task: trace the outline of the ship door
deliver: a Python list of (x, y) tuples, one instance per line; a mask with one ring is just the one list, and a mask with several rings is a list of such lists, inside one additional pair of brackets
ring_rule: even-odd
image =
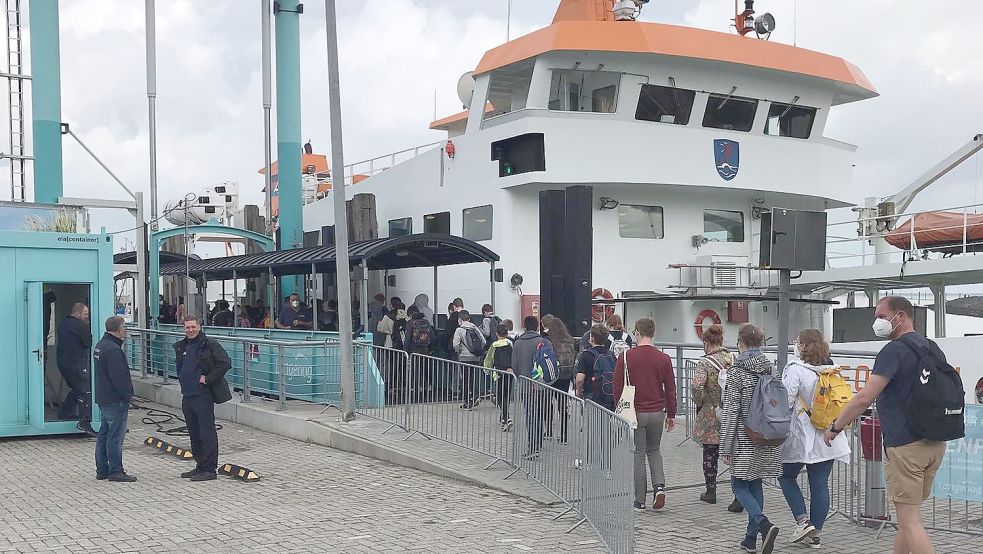
[[(91, 284), (76, 283), (26, 282), (27, 310), (26, 359), (23, 365), (28, 375), (28, 418), (32, 426), (42, 433), (61, 433), (73, 430), (78, 421), (80, 410), (91, 410), (93, 384), (91, 366), (91, 345), (81, 350), (70, 367), (60, 368), (58, 361), (58, 346), (64, 321), (71, 313), (76, 303), (84, 304), (88, 308), (91, 304)], [(90, 342), (94, 336), (91, 327), (87, 321), (85, 327)]]

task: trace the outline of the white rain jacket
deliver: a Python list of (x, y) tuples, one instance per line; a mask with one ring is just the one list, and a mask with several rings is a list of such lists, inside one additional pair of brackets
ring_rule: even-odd
[(810, 464), (832, 460), (837, 460), (850, 464), (851, 452), (846, 433), (839, 434), (834, 440), (831, 447), (826, 445), (823, 438), (824, 432), (818, 429), (811, 423), (810, 418), (803, 408), (802, 401), (811, 407), (819, 377), (817, 372), (829, 366), (813, 366), (798, 359), (794, 359), (787, 364), (782, 379), (789, 395), (789, 403), (793, 412), (789, 436), (783, 445), (781, 459), (783, 463), (803, 463)]

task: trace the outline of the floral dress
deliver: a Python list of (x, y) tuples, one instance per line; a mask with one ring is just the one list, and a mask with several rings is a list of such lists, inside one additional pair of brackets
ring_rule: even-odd
[(725, 348), (721, 347), (714, 350), (699, 360), (696, 373), (691, 384), (691, 397), (697, 409), (697, 413), (694, 422), (692, 437), (698, 443), (708, 445), (716, 445), (720, 443), (720, 421), (717, 408), (721, 407), (723, 387), (726, 376), (721, 374), (720, 367), (725, 373), (733, 364), (735, 356)]

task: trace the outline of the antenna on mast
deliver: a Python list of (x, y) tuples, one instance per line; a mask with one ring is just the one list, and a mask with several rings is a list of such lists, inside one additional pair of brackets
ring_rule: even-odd
[(512, 6), (512, 0), (507, 0), (507, 15), (506, 38), (506, 42), (510, 42), (510, 26)]

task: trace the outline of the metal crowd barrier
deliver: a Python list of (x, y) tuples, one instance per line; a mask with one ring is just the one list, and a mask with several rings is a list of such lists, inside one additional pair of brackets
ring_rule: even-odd
[(501, 463), (513, 469), (506, 479), (522, 472), (556, 496), (568, 508), (554, 519), (573, 513), (579, 518), (568, 532), (585, 523), (590, 524), (610, 552), (632, 552), (634, 548), (634, 514), (632, 508), (634, 437), (629, 424), (611, 412), (556, 388), (519, 376), (471, 364), (375, 346), (364, 346), (363, 363), (376, 364), (385, 384), (384, 403), (378, 408), (358, 407), (358, 413), (390, 423), (385, 432), (398, 428), (407, 433), (405, 440), (418, 435), (427, 439), (440, 440), (489, 457), (485, 470)]
[[(299, 400), (328, 405), (339, 405), (341, 398), (341, 374), (339, 344), (333, 337), (320, 341), (273, 340), (250, 337), (241, 337), (206, 333), (209, 339), (218, 342), (231, 358), (232, 366), (226, 376), (231, 387), (242, 392), (242, 402), (251, 402), (255, 393), (276, 400), (278, 410), (287, 410), (287, 400)], [(182, 332), (130, 328), (127, 332), (128, 354), (131, 367), (141, 370), (141, 376), (158, 376), (165, 385), (176, 376), (176, 357), (173, 346), (185, 337)], [(376, 365), (364, 362), (365, 350), (356, 342), (355, 357), (356, 385), (356, 404), (368, 408), (382, 405), (381, 377), (376, 374)]]

